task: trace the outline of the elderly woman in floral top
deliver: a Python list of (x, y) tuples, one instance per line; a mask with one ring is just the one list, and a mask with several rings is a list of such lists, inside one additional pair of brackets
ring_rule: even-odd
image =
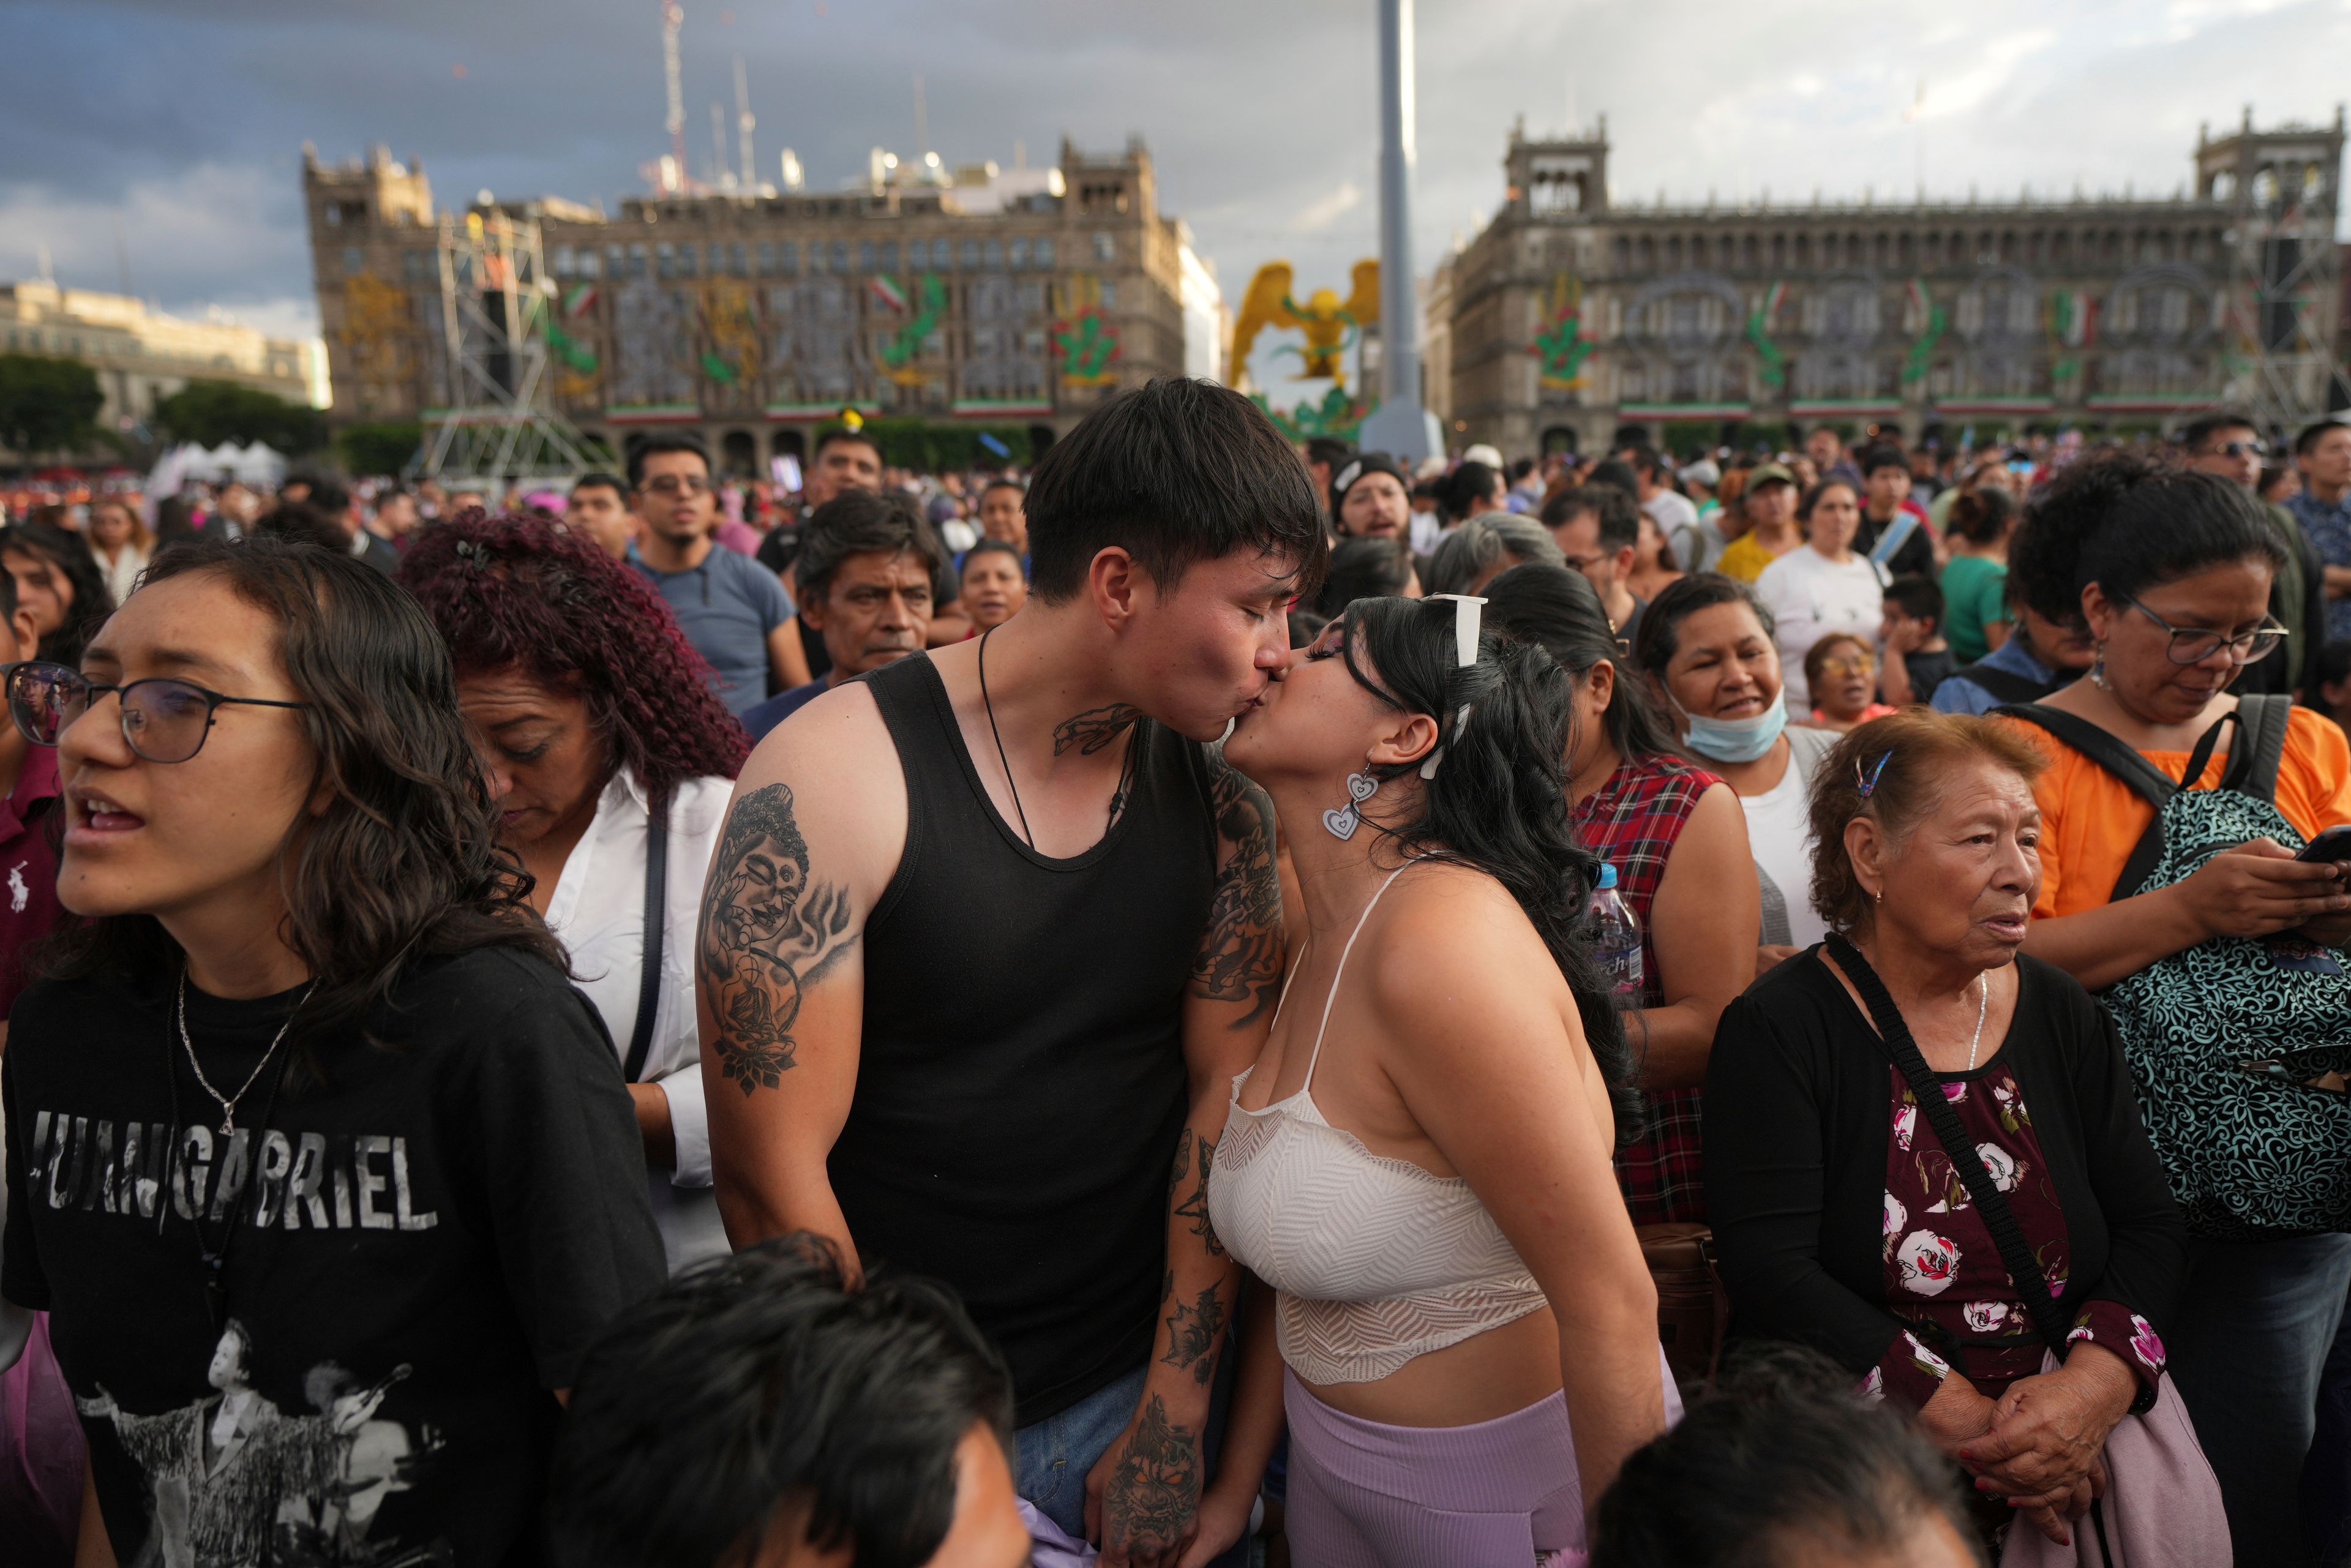
[[(2020, 1287), (1909, 1086), (1881, 1044), (1859, 989), (1827, 946), (1812, 949), (1761, 979), (1724, 1013), (1706, 1082), (1705, 1180), (1737, 1333), (1808, 1342), (1844, 1363), (1865, 1389), (1915, 1411), (1922, 1428), (1972, 1474), (1989, 1521), (2021, 1511), (2062, 1542), (2102, 1485), (2105, 1438), (2126, 1415), (2151, 1406), (2166, 1374), (2160, 1332), (2185, 1270), (2185, 1228), (2143, 1128), (2111, 1022), (2064, 972), (2018, 954), (2038, 883), (2037, 754), (1989, 720), (1913, 709), (1859, 727), (1823, 760), (1813, 793), (1814, 903), (1882, 979), (1946, 1099), (2011, 1210), (2043, 1279)], [(2064, 1361), (2048, 1372), (2023, 1288), (2048, 1290), (2070, 1328)]]

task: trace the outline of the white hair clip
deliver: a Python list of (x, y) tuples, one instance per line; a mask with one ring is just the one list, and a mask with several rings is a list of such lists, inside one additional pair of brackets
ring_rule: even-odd
[[(1477, 663), (1479, 641), (1482, 625), (1482, 607), (1489, 601), (1483, 597), (1459, 594), (1437, 594), (1426, 596), (1429, 601), (1451, 601), (1455, 607), (1455, 633), (1458, 668), (1470, 668)], [(1458, 710), (1452, 736), (1447, 744), (1434, 747), (1418, 770), (1423, 780), (1434, 779), (1447, 746), (1458, 742), (1470, 713), (1470, 705), (1465, 704)]]

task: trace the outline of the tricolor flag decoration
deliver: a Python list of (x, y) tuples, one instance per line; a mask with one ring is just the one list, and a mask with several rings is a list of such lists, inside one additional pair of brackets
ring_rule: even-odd
[(869, 285), (872, 292), (881, 301), (893, 311), (902, 314), (908, 308), (907, 297), (894, 279), (885, 274), (877, 274), (870, 279)]
[(566, 319), (576, 319), (593, 306), (600, 295), (595, 284), (583, 282), (574, 286), (564, 298), (562, 307)]
[(2064, 347), (2074, 349), (2089, 347), (2095, 342), (2097, 303), (2083, 289), (2057, 289), (2052, 296), (2052, 332)]
[(1781, 386), (1785, 382), (1785, 357), (1771, 337), (1771, 327), (1786, 293), (1785, 282), (1775, 282), (1767, 290), (1747, 322), (1746, 336), (1758, 353), (1760, 379), (1767, 385)]

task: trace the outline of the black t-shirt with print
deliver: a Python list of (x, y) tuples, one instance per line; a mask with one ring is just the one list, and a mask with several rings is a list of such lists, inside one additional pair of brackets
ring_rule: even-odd
[[(95, 980), (41, 983), (16, 1003), (4, 1063), (9, 1202), (0, 1291), (22, 1306), (49, 1309), (55, 1354), (83, 1414), (99, 1500), (117, 1560), (213, 1568), (263, 1564), (487, 1565), (537, 1561), (545, 1461), (559, 1407), (549, 1391), (569, 1385), (580, 1354), (615, 1311), (659, 1288), (665, 1276), (632, 1110), (595, 1009), (549, 966), (507, 948), (421, 964), (369, 1021), (374, 1041), (322, 1046), (311, 1058), (325, 1082), (289, 1075), (271, 1104), (274, 1064), (239, 1103), (233, 1134), (180, 1047), (167, 987)], [(206, 1078), (230, 1094), (245, 1082), (300, 993), (235, 1003), (189, 991), (188, 1022)], [(216, 1319), (202, 1252), (229, 1236)]]

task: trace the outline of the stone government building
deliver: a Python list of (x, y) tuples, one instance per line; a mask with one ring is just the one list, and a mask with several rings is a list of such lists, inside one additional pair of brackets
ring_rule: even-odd
[[(1676, 448), (1747, 438), (1791, 423), (1898, 428), (1906, 438), (2060, 422), (2107, 428), (2158, 426), (2221, 401), (2313, 413), (2326, 407), (2344, 303), (2335, 230), (2345, 123), (2340, 107), (2331, 125), (2242, 126), (2198, 140), (2191, 188), (2170, 199), (1881, 204), (1623, 206), (1610, 200), (1606, 126), (1568, 138), (1531, 140), (1514, 129), (1506, 152), (1507, 200), (1485, 230), (1440, 266), (1427, 288), (1427, 395), (1455, 445), (1490, 441), (1509, 455), (1605, 444), (1625, 422), (1658, 426)], [(2257, 306), (2254, 281), (2264, 265), (2294, 285), (2294, 303)], [(2256, 351), (2256, 319), (2273, 353)]]
[[(720, 192), (627, 198), (618, 217), (556, 197), (498, 203), (485, 191), (461, 219), (435, 213), (421, 162), (398, 163), (380, 146), (364, 161), (328, 166), (306, 147), (303, 181), (322, 325), (335, 389), (333, 421), (417, 420), (469, 400), (454, 388), (440, 252), (446, 227), (503, 217), (537, 236), (538, 293), (547, 300), (549, 402), (573, 426), (620, 452), (633, 431), (665, 425), (700, 434), (725, 470), (754, 473), (772, 455), (805, 455), (814, 427), (849, 406), (875, 414), (1024, 425), (1039, 448), (1111, 392), (1161, 374), (1217, 374), (1222, 300), (1183, 223), (1158, 213), (1152, 158), (1137, 137), (1117, 156), (1090, 156), (1065, 141), (1055, 167), (946, 171), (935, 155), (907, 167), (876, 149), (868, 181), (845, 191)], [(495, 307), (507, 280), (455, 278)]]

